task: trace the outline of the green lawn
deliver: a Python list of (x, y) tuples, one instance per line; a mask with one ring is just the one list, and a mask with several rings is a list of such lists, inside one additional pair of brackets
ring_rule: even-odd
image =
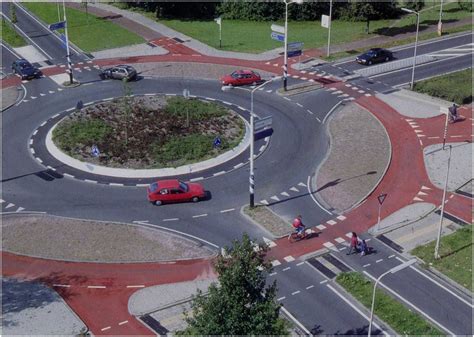
[(468, 104), (472, 102), (472, 84), (474, 80), (472, 69), (468, 69), (445, 75), (440, 76), (415, 83), (414, 89), (415, 91), (427, 94), (431, 96), (438, 97), (449, 101), (453, 101), (459, 104)]
[[(70, 40), (80, 48), (86, 52), (90, 52), (129, 45), (145, 42), (143, 38), (109, 21), (101, 19), (90, 14), (87, 16), (85, 12), (78, 10), (65, 7), (68, 20), (68, 32)], [(56, 4), (48, 3), (44, 3), (22, 2), (22, 5), (32, 12), (47, 24), (58, 22), (58, 13)]]
[(23, 37), (18, 34), (13, 28), (10, 23), (2, 19), (1, 21), (2, 31), (1, 37), (2, 41), (4, 41), (9, 45), (12, 47), (21, 47), (26, 45), (27, 44)]
[[(375, 300), (374, 314), (389, 325), (398, 335), (443, 335), (439, 330), (426, 321), (423, 317), (404, 306), (403, 304), (394, 299), (378, 288), (377, 288)], [(366, 278), (362, 274), (355, 272), (342, 273), (337, 276), (336, 281), (361, 303), (370, 310), (372, 301), (373, 283)]]
[(442, 237), (440, 244), (440, 251), (441, 259), (434, 259), (434, 253), (435, 241), (423, 246), (420, 246), (411, 251), (411, 254), (415, 255), (461, 285), (473, 292), (472, 267), (473, 225), (460, 229), (452, 234)]
[[(283, 42), (276, 41), (271, 39), (271, 22), (261, 22), (234, 20), (222, 20), (222, 49), (226, 50), (257, 53), (283, 46)], [(192, 21), (170, 20), (157, 20), (159, 22), (213, 47), (219, 48), (219, 26), (213, 21)], [(328, 30), (320, 25), (320, 21), (291, 21), (288, 25), (289, 32), (288, 36), (289, 42), (304, 42), (304, 49), (327, 46)], [(356, 22), (334, 21), (331, 33), (331, 44), (349, 42), (374, 36), (373, 34), (365, 34), (366, 23), (362, 22)], [(389, 25), (389, 20), (373, 21), (370, 26), (371, 31)], [(284, 25), (283, 21), (276, 24)]]

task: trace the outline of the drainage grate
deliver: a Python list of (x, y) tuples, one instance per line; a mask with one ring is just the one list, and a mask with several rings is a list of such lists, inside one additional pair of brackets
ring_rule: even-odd
[(347, 272), (351, 271), (351, 269), (338, 259), (333, 256), (329, 254), (325, 255), (324, 254), (323, 258), (335, 266), (343, 272)]
[(180, 43), (184, 43), (185, 41), (175, 37), (172, 39)]
[[(443, 216), (445, 218), (457, 224), (463, 226), (468, 225), (470, 224), (466, 222), (459, 218), (444, 211)], [(437, 214), (440, 215), (440, 210), (438, 210), (434, 212)]]
[(153, 330), (158, 334), (162, 336), (166, 336), (169, 331), (159, 323), (159, 322), (149, 315), (145, 315), (140, 317), (140, 319), (145, 323)]
[(315, 258), (308, 260), (308, 264), (309, 263), (318, 270), (324, 275), (328, 277), (330, 279), (334, 278), (336, 275), (335, 273), (325, 266)]
[(402, 247), (391, 240), (387, 237), (383, 235), (378, 235), (380, 236), (375, 237), (384, 243), (400, 253), (404, 252), (403, 251), (403, 247)]

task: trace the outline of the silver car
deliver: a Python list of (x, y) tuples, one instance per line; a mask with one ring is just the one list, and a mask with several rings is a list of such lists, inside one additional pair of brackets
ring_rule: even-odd
[(137, 71), (132, 66), (126, 65), (118, 65), (110, 68), (102, 69), (100, 75), (101, 79), (116, 79), (128, 81), (135, 80), (137, 77)]

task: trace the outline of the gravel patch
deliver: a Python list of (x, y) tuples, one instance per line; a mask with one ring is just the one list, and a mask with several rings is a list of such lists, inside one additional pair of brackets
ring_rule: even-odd
[(362, 201), (375, 187), (384, 173), (390, 159), (390, 143), (385, 130), (380, 122), (369, 112), (356, 104), (348, 104), (336, 111), (331, 117), (328, 130), (330, 134), (330, 149), (324, 161), (317, 171), (314, 188), (316, 197), (326, 205), (337, 213), (343, 213)]
[(193, 241), (186, 239), (161, 231), (128, 224), (113, 223), (79, 220), (43, 215), (4, 216), (2, 227), (2, 242), (4, 250), (19, 254), (59, 260), (94, 262), (147, 262), (205, 257), (214, 254), (211, 250)]
[[(158, 62), (154, 63), (134, 63), (133, 65), (139, 73), (143, 76), (172, 77), (182, 77), (184, 82), (186, 81), (185, 77), (193, 77), (197, 79), (204, 79), (219, 80), (223, 75), (231, 73), (236, 70), (236, 66), (228, 65), (211, 64), (203, 63), (166, 62)], [(248, 68), (259, 73), (262, 77), (264, 79), (270, 78), (274, 74), (269, 72), (261, 71), (263, 70)]]

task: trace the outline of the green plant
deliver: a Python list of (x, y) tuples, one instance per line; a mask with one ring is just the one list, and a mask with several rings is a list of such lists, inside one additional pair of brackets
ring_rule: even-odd
[(219, 105), (215, 104), (211, 104), (207, 102), (194, 98), (187, 99), (182, 97), (176, 96), (178, 97), (172, 97), (167, 100), (167, 104), (164, 110), (168, 113), (178, 117), (186, 118), (188, 113), (191, 121), (197, 121), (211, 118), (224, 116), (227, 112), (225, 108)]
[(12, 47), (19, 47), (27, 45), (26, 41), (16, 32), (12, 25), (11, 25), (5, 20), (1, 19), (2, 34), (1, 38)]
[(14, 25), (15, 24), (18, 22), (16, 12), (16, 6), (13, 2), (11, 5), (10, 3), (10, 11), (11, 21)]
[(112, 133), (113, 129), (100, 119), (92, 119), (94, 120), (74, 121), (64, 121), (55, 128), (53, 132), (53, 141), (58, 144), (59, 147), (68, 153), (71, 154), (79, 148), (83, 146), (89, 146), (102, 142)]

